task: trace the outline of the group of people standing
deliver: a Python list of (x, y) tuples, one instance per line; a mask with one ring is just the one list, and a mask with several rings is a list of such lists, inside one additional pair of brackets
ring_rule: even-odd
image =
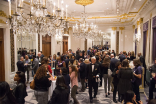
[[(113, 102), (117, 104), (116, 95), (118, 91), (118, 101), (120, 102), (124, 101), (125, 104), (143, 104), (140, 98), (139, 87), (142, 83), (142, 71), (143, 73), (142, 64), (142, 60), (140, 52), (138, 55), (141, 58), (136, 59), (134, 52), (130, 52), (126, 53), (126, 51), (120, 52), (118, 59), (114, 50), (106, 50), (90, 48), (86, 51), (81, 51), (78, 47), (76, 54), (70, 49), (64, 54), (60, 55), (60, 53), (49, 56), (49, 58), (43, 56), (42, 52), (39, 52), (37, 58), (34, 54), (32, 57), (33, 60), (29, 59), (28, 55), (25, 55), (25, 60), (22, 56), (17, 63), (18, 71), (13, 79), (17, 82), (17, 87), (13, 90), (13, 94), (9, 86), (6, 82), (1, 83), (0, 90), (2, 92), (0, 97), (6, 98), (2, 101), (8, 101), (8, 104), (24, 104), (25, 102), (24, 98), (27, 96), (26, 88), (26, 84), (25, 73), (27, 70), (27, 81), (29, 84), (29, 72), (28, 67), (31, 66), (31, 70), (35, 73), (33, 74), (35, 86), (33, 90), (38, 104), (69, 104), (70, 100), (70, 95), (73, 99), (74, 104), (80, 104), (76, 97), (79, 92), (83, 92), (88, 88), (89, 94), (90, 103), (93, 103), (94, 98), (97, 98), (98, 88), (104, 86), (104, 91), (107, 98), (110, 94), (112, 90), (113, 93)], [(54, 75), (57, 76), (56, 82), (56, 86), (49, 101), (48, 100), (48, 91), (52, 81), (56, 79), (52, 76)], [(129, 66), (129, 61), (133, 61), (134, 68), (132, 70)], [(78, 86), (79, 86), (78, 82), (81, 82), (81, 88), (78, 92)], [(94, 95), (92, 95), (92, 91), (94, 88)], [(153, 74), (153, 78), (156, 79), (156, 78)], [(51, 70), (54, 69), (54, 71)]]

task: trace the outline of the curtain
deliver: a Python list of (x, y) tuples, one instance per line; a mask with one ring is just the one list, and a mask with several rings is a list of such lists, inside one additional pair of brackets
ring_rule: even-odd
[(146, 51), (146, 46), (147, 40), (146, 42), (147, 38), (147, 31), (144, 31), (143, 34), (143, 56), (145, 59)]
[[(136, 57), (137, 48), (137, 44), (135, 40), (135, 55)], [(137, 27), (135, 30), (135, 37), (136, 39), (137, 31)]]
[(153, 28), (153, 63), (156, 57), (156, 28)]

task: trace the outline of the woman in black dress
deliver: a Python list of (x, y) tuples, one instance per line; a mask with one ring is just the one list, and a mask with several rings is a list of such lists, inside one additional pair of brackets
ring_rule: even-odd
[(121, 69), (119, 71), (118, 76), (119, 80), (118, 89), (118, 94), (119, 92), (121, 99), (120, 97), (121, 101), (121, 103), (124, 98), (125, 93), (129, 90), (132, 90), (132, 85), (131, 80), (134, 78), (132, 69), (129, 68), (129, 64), (127, 59), (123, 60)]
[[(112, 82), (114, 86), (113, 97), (114, 104), (115, 103), (117, 103), (116, 98), (117, 87), (119, 82), (119, 78), (117, 77), (120, 69), (121, 67), (121, 62), (118, 61), (116, 64), (116, 68), (114, 70), (112, 74), (113, 80)], [(118, 92), (118, 99), (119, 97), (118, 101), (120, 101), (120, 94)]]

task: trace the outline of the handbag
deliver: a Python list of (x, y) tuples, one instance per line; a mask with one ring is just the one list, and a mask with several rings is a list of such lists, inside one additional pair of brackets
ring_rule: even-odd
[[(35, 82), (34, 78), (32, 82), (31, 80), (30, 87), (30, 88), (34, 90), (35, 88)], [(35, 79), (35, 74), (34, 77)]]
[(109, 68), (108, 70), (108, 75), (111, 76), (112, 74), (112, 72)]

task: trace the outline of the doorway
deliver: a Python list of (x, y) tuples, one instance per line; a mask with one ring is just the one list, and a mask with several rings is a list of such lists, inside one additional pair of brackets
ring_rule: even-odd
[(42, 52), (45, 57), (49, 57), (51, 54), (51, 36), (46, 35), (45, 38), (43, 35), (42, 38)]
[(4, 60), (4, 39), (3, 28), (0, 28), (0, 51), (1, 49), (0, 54), (0, 81), (5, 81), (5, 73)]
[(66, 51), (68, 51), (68, 36), (63, 36), (63, 52), (65, 55)]

